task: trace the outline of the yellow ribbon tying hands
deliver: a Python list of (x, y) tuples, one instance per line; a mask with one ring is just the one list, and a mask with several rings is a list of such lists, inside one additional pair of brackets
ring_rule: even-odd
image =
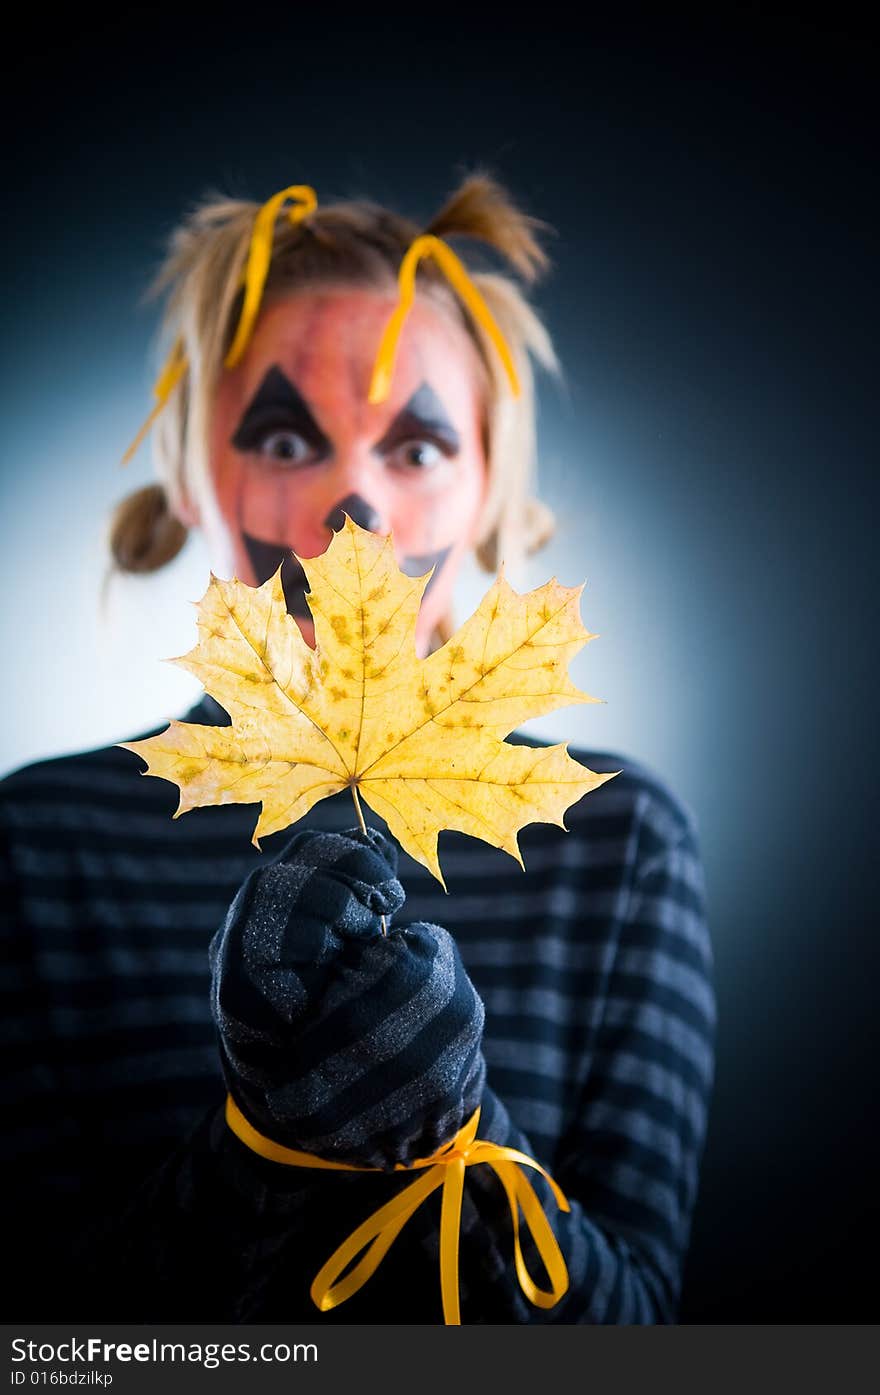
[[(296, 185), (285, 188), (274, 195), (258, 210), (252, 232), (247, 261), (239, 282), (239, 288), (244, 287), (245, 295), (235, 335), (224, 361), (226, 368), (233, 367), (242, 357), (250, 339), (257, 316), (271, 259), (276, 221), (286, 200), (291, 199), (298, 201), (287, 212), (290, 223), (295, 225), (317, 208), (317, 196), (310, 186)], [(152, 390), (157, 402), (122, 458), (121, 464), (126, 465), (131, 460), (173, 391), (185, 373), (188, 365), (182, 338), (177, 338)]]
[[(566, 1196), (542, 1166), (521, 1151), (476, 1138), (480, 1114), (479, 1107), (453, 1139), (430, 1156), (407, 1165), (397, 1164), (394, 1171), (426, 1170), (425, 1175), (411, 1184), (390, 1201), (378, 1209), (341, 1244), (316, 1275), (309, 1292), (319, 1310), (328, 1311), (350, 1298), (370, 1279), (405, 1224), (427, 1197), (442, 1186), (440, 1233), (440, 1271), (444, 1325), (460, 1325), (458, 1249), (462, 1201), (466, 1167), (487, 1162), (497, 1174), (507, 1197), (513, 1223), (515, 1266), (520, 1286), (532, 1305), (545, 1309), (553, 1307), (568, 1290), (568, 1273), (559, 1245), (535, 1192), (521, 1168), (529, 1167), (539, 1172), (549, 1184), (560, 1209), (570, 1210)], [(288, 1165), (340, 1171), (379, 1172), (383, 1169), (343, 1164), (284, 1147), (263, 1136), (247, 1120), (229, 1094), (225, 1114), (227, 1124), (245, 1146), (270, 1161)], [(533, 1280), (525, 1264), (520, 1241), (520, 1208), (551, 1282), (550, 1290), (541, 1289)], [(364, 1250), (362, 1257), (343, 1278), (345, 1271)]]
[(471, 280), (463, 264), (444, 241), (427, 233), (415, 239), (408, 249), (401, 264), (398, 276), (400, 300), (385, 328), (375, 362), (368, 398), (371, 404), (382, 402), (388, 397), (400, 334), (415, 297), (415, 274), (420, 259), (432, 255), (448, 280), (474, 318), (490, 338), (504, 366), (514, 397), (520, 394), (519, 380), (510, 350), (485, 301)]

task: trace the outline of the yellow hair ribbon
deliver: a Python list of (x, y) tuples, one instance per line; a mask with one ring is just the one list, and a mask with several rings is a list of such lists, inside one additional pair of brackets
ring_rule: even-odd
[[(282, 189), (266, 202), (257, 213), (251, 238), (247, 262), (239, 282), (239, 288), (245, 287), (245, 296), (235, 336), (224, 361), (225, 367), (232, 367), (240, 360), (249, 341), (258, 312), (272, 253), (275, 222), (285, 201), (289, 198), (299, 202), (287, 212), (290, 222), (296, 224), (317, 208), (317, 196), (311, 186), (297, 185)], [(123, 466), (131, 460), (188, 367), (182, 338), (177, 338), (153, 389), (156, 404), (121, 460)]]
[[(453, 1139), (430, 1156), (407, 1165), (397, 1164), (394, 1171), (426, 1170), (423, 1175), (375, 1212), (342, 1243), (315, 1276), (309, 1294), (320, 1311), (331, 1311), (356, 1293), (373, 1275), (398, 1234), (425, 1199), (441, 1186), (440, 1255), (441, 1296), (445, 1325), (460, 1325), (458, 1250), (465, 1168), (487, 1162), (497, 1174), (508, 1199), (513, 1225), (515, 1265), (521, 1288), (532, 1304), (545, 1310), (554, 1306), (567, 1292), (569, 1281), (566, 1265), (555, 1236), (535, 1192), (521, 1169), (527, 1166), (539, 1172), (548, 1183), (561, 1210), (570, 1211), (566, 1196), (541, 1165), (520, 1151), (476, 1138), (480, 1114), (479, 1107)], [(284, 1147), (263, 1136), (246, 1119), (229, 1094), (225, 1114), (227, 1124), (245, 1146), (266, 1159), (286, 1165), (341, 1171), (379, 1172), (383, 1169), (343, 1164)], [(536, 1285), (525, 1264), (520, 1241), (520, 1207), (552, 1286), (547, 1291)], [(362, 1254), (348, 1274), (344, 1272)]]
[(134, 455), (160, 413), (177, 384), (184, 375), (188, 366), (182, 338), (177, 338), (155, 384), (152, 395), (157, 399), (155, 405), (121, 460), (122, 465), (127, 464)]
[(298, 200), (295, 206), (287, 210), (289, 221), (294, 225), (310, 214), (318, 206), (315, 192), (310, 186), (294, 185), (279, 191), (262, 206), (255, 219), (244, 277), (245, 297), (235, 336), (224, 361), (227, 368), (235, 366), (241, 358), (249, 341), (259, 309), (263, 289), (268, 272), (272, 253), (275, 223), (286, 199)]
[(471, 280), (462, 262), (440, 238), (426, 234), (415, 239), (406, 252), (400, 267), (398, 277), (400, 300), (384, 331), (375, 363), (368, 398), (369, 403), (383, 402), (388, 396), (400, 334), (415, 297), (415, 274), (419, 260), (432, 255), (448, 280), (476, 321), (490, 338), (504, 366), (514, 396), (518, 396), (520, 391), (518, 376), (509, 348), (485, 301)]

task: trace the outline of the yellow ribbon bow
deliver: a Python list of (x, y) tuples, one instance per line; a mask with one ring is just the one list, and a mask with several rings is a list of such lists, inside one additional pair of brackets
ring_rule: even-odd
[(415, 274), (419, 261), (428, 256), (434, 257), (447, 279), (463, 301), (473, 317), (491, 339), (506, 371), (514, 397), (520, 393), (519, 380), (510, 350), (485, 301), (471, 280), (463, 264), (444, 241), (427, 233), (415, 239), (406, 252), (400, 267), (398, 277), (400, 300), (385, 328), (375, 362), (368, 398), (371, 404), (383, 402), (388, 396), (400, 334), (415, 297)]
[[(532, 1304), (545, 1310), (554, 1306), (567, 1292), (569, 1281), (566, 1265), (555, 1236), (533, 1188), (520, 1168), (529, 1167), (539, 1172), (548, 1183), (561, 1210), (569, 1212), (569, 1203), (560, 1188), (541, 1165), (521, 1151), (476, 1138), (480, 1114), (479, 1107), (453, 1139), (430, 1156), (407, 1165), (396, 1163), (394, 1171), (425, 1170), (425, 1175), (408, 1186), (389, 1202), (380, 1207), (338, 1247), (316, 1275), (310, 1289), (311, 1298), (320, 1311), (329, 1311), (355, 1294), (370, 1279), (405, 1224), (428, 1196), (442, 1187), (440, 1231), (440, 1273), (444, 1325), (460, 1325), (458, 1249), (462, 1202), (466, 1167), (488, 1162), (497, 1175), (507, 1196), (513, 1223), (515, 1267), (521, 1288)], [(342, 1171), (379, 1172), (383, 1169), (343, 1164), (284, 1147), (263, 1136), (248, 1122), (229, 1094), (225, 1114), (228, 1126), (247, 1147), (266, 1159), (287, 1165)], [(520, 1241), (520, 1208), (551, 1282), (550, 1290), (541, 1289), (533, 1280), (525, 1264)], [(364, 1250), (363, 1256), (344, 1278), (340, 1277)]]
[[(252, 232), (247, 261), (239, 281), (239, 288), (244, 287), (245, 295), (235, 335), (224, 361), (224, 366), (231, 369), (241, 359), (253, 332), (271, 259), (276, 221), (285, 202), (289, 199), (297, 201), (286, 213), (292, 225), (300, 221), (317, 208), (317, 196), (310, 186), (296, 185), (285, 188), (274, 195), (258, 210)], [(188, 367), (182, 337), (177, 338), (153, 388), (156, 403), (134, 440), (122, 457), (121, 464), (125, 465), (131, 460)]]

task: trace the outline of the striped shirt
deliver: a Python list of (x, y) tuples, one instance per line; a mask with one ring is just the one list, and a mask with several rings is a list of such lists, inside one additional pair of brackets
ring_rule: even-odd
[[(285, 844), (290, 829), (251, 847), (256, 806), (212, 806), (173, 820), (179, 791), (167, 781), (141, 777), (142, 762), (130, 752), (112, 747), (32, 764), (0, 781), (3, 895), (2, 1012), (4, 1234), (17, 1260), (12, 1320), (440, 1322), (437, 1193), (413, 1217), (370, 1282), (343, 1306), (319, 1317), (307, 1293), (314, 1274), (350, 1231), (401, 1187), (400, 1174), (323, 1173), (266, 1162), (245, 1148), (223, 1122), (224, 1085), (209, 1004), (208, 945), (246, 873)], [(403, 852), (397, 871), (408, 897), (395, 923), (426, 920), (448, 928), (487, 1010), (483, 1044), (487, 1073), (479, 1135), (519, 1149), (545, 1165), (570, 1200), (569, 1213), (558, 1210), (546, 1185), (529, 1172), (568, 1264), (570, 1290), (552, 1310), (528, 1303), (516, 1276), (509, 1205), (489, 1167), (469, 1167), (462, 1220), (460, 1271), (463, 1322), (675, 1323), (714, 1077), (716, 1010), (704, 883), (694, 814), (653, 772), (623, 756), (572, 749), (573, 757), (596, 772), (623, 772), (570, 807), (562, 828), (534, 823), (519, 835), (526, 873), (503, 852), (451, 831), (441, 834), (440, 854), (449, 893)], [(298, 826), (342, 831), (355, 826), (353, 805), (345, 792), (319, 803)], [(225, 725), (226, 713), (207, 695), (182, 720)], [(548, 1286), (540, 1260), (526, 1235), (523, 1252), (537, 1283)], [(516, 732), (509, 741), (545, 745)], [(368, 823), (388, 831), (366, 808)]]

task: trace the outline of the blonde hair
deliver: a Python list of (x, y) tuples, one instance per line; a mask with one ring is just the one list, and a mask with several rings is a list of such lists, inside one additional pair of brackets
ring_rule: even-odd
[[(147, 293), (148, 300), (169, 292), (161, 327), (162, 336), (183, 341), (187, 370), (153, 427), (153, 451), (159, 482), (139, 490), (118, 504), (110, 523), (110, 550), (117, 571), (154, 571), (172, 559), (184, 544), (187, 529), (176, 518), (189, 501), (212, 498), (208, 432), (215, 393), (242, 306), (241, 277), (259, 204), (208, 194), (172, 234), (166, 255)], [(440, 238), (463, 237), (481, 240), (500, 253), (525, 282), (533, 282), (548, 263), (535, 232), (546, 225), (520, 211), (500, 185), (483, 172), (467, 176), (426, 228), (372, 203), (358, 199), (319, 207), (300, 223), (278, 219), (262, 304), (322, 284), (393, 286), (406, 249), (423, 231)], [(507, 341), (519, 379), (521, 393), (515, 398), (491, 343), (451, 292), (437, 267), (428, 260), (419, 266), (418, 287), (443, 301), (471, 335), (485, 370), (489, 486), (475, 550), (481, 568), (494, 573), (503, 559), (511, 567), (546, 543), (555, 528), (551, 511), (531, 494), (535, 472), (535, 391), (530, 356), (551, 372), (559, 369), (548, 332), (512, 278), (485, 270), (469, 272)]]

